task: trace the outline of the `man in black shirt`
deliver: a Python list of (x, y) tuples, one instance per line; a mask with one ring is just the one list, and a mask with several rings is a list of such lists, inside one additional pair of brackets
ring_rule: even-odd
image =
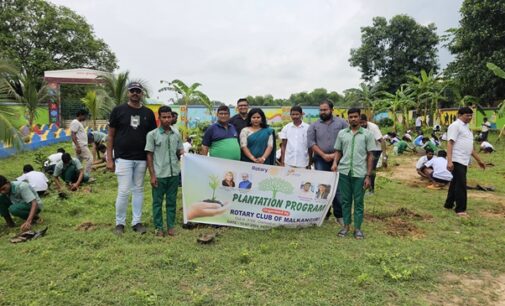
[(246, 98), (242, 98), (237, 101), (237, 109), (238, 113), (231, 118), (229, 122), (230, 123), (234, 126), (237, 132), (238, 137), (239, 136), (242, 129), (247, 126), (247, 122), (246, 121), (248, 113), (248, 102)]
[(141, 83), (133, 82), (128, 85), (128, 94), (129, 102), (115, 107), (110, 114), (107, 147), (107, 168), (115, 172), (118, 182), (118, 192), (115, 205), (116, 209), (116, 234), (123, 234), (126, 222), (126, 214), (130, 192), (132, 193), (132, 226), (133, 230), (144, 235), (146, 229), (141, 222), (142, 209), (144, 196), (143, 192), (144, 180), (146, 169), (146, 153), (144, 149), (146, 144), (146, 137), (147, 133), (156, 128), (156, 123), (154, 113), (148, 108), (142, 105), (141, 101), (143, 94), (143, 88)]

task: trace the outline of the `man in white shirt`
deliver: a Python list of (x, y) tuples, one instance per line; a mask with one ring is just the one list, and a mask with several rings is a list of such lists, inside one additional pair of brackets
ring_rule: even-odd
[(369, 194), (373, 194), (375, 189), (376, 168), (381, 155), (381, 153), (383, 157), (382, 164), (385, 169), (387, 166), (387, 162), (386, 143), (381, 132), (379, 127), (374, 123), (367, 120), (367, 116), (364, 114), (360, 114), (360, 126), (369, 131), (373, 136), (375, 141), (375, 145), (373, 151), (372, 149), (372, 154), (374, 158), (373, 163), (372, 174), (370, 178), (370, 184)]
[(480, 139), (482, 141), (487, 141), (489, 130), (491, 126), (491, 123), (489, 122), (487, 117), (484, 117), (483, 119), (483, 123), (482, 123)]
[(290, 111), (290, 115), (292, 122), (283, 127), (283, 128), (279, 134), (281, 141), (281, 153), (280, 162), (281, 166), (288, 166), (298, 168), (309, 168), (310, 162), (311, 150), (307, 144), (307, 131), (310, 125), (302, 121), (303, 112), (301, 106), (293, 106)]
[(480, 143), (480, 148), (479, 153), (483, 151), (485, 153), (491, 153), (495, 151), (493, 146), (488, 142), (486, 141), (482, 141), (481, 145)]
[(91, 172), (93, 161), (93, 157), (88, 147), (88, 137), (86, 132), (82, 123), (86, 120), (88, 114), (87, 110), (82, 109), (76, 112), (76, 118), (71, 122), (70, 127), (72, 141), (77, 157), (81, 163), (86, 160), (85, 174), (89, 176)]
[(440, 150), (437, 154), (438, 156), (433, 158), (426, 163), (426, 167), (430, 167), (434, 170), (431, 173), (430, 178), (434, 184), (427, 188), (437, 188), (442, 187), (446, 185), (451, 181), (453, 177), (450, 171), (447, 170), (447, 162), (446, 158), (447, 154), (445, 150)]
[(454, 209), (458, 216), (466, 216), (467, 202), (467, 195), (466, 180), (467, 168), (472, 156), (475, 158), (481, 168), (485, 170), (485, 165), (473, 148), (473, 135), (468, 125), (472, 118), (474, 112), (468, 107), (463, 107), (458, 110), (458, 119), (449, 126), (447, 133), (448, 146), (447, 147), (447, 169), (452, 172), (453, 178), (450, 184), (446, 201), (444, 207), (448, 209)]
[(415, 122), (415, 125), (416, 131), (418, 134), (422, 132), (422, 119), (421, 115), (417, 115)]
[(48, 180), (44, 173), (38, 171), (34, 171), (34, 168), (29, 164), (23, 166), (23, 175), (17, 178), (17, 181), (24, 181), (28, 183), (38, 194), (40, 196), (44, 195), (47, 191), (48, 187)]
[(419, 158), (419, 159), (416, 164), (416, 170), (419, 175), (424, 178), (428, 178), (429, 179), (432, 172), (432, 168), (426, 167), (426, 163), (432, 159), (434, 155), (434, 151), (432, 149), (428, 148), (425, 151), (426, 155)]
[(44, 171), (52, 175), (54, 171), (55, 165), (60, 161), (63, 153), (64, 155), (65, 151), (63, 148), (58, 148), (56, 153), (49, 155), (47, 159), (44, 163)]
[(186, 154), (190, 153), (190, 151), (192, 148), (192, 139), (191, 137), (187, 137), (185, 142), (183, 144), (184, 153)]

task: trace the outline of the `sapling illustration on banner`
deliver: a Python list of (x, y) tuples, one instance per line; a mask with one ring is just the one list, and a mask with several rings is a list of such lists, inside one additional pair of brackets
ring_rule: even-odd
[(276, 198), (277, 193), (280, 192), (286, 194), (292, 194), (294, 189), (292, 185), (287, 181), (280, 178), (270, 178), (262, 180), (259, 184), (259, 190), (264, 191), (271, 191), (273, 194), (272, 198)]
[(202, 202), (213, 203), (217, 203), (221, 205), (222, 207), (223, 203), (215, 199), (215, 192), (219, 185), (219, 178), (215, 175), (210, 175), (209, 178), (209, 186), (212, 190), (213, 191), (211, 199), (206, 199)]

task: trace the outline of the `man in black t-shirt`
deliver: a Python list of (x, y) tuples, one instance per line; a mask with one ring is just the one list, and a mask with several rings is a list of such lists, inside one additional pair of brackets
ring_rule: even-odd
[(132, 226), (133, 230), (141, 234), (145, 233), (146, 229), (141, 222), (142, 209), (144, 196), (144, 178), (146, 170), (146, 154), (145, 149), (147, 133), (156, 128), (156, 123), (154, 113), (148, 108), (142, 105), (141, 101), (143, 94), (143, 88), (141, 83), (133, 82), (128, 85), (128, 94), (129, 102), (115, 107), (110, 115), (107, 148), (107, 168), (115, 172), (118, 182), (118, 192), (115, 205), (116, 209), (116, 234), (120, 234), (124, 233), (126, 221), (126, 214), (130, 192), (132, 193)]

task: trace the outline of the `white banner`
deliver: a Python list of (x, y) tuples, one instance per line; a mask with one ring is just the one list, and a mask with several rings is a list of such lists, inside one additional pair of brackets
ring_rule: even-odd
[(332, 202), (338, 181), (338, 173), (242, 162), (191, 154), (187, 154), (183, 157), (182, 168), (182, 180), (184, 223), (191, 222), (240, 227), (254, 229), (266, 229), (279, 226), (290, 227), (304, 227), (316, 225), (320, 226)]

